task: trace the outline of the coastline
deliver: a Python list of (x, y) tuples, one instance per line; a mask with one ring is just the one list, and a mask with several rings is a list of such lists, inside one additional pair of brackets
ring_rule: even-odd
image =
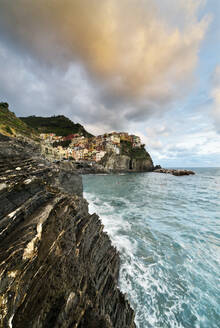
[[(215, 228), (218, 223), (218, 191), (220, 170), (196, 169), (195, 175), (179, 177), (163, 174), (134, 174), (98, 176), (92, 175), (83, 177), (85, 197), (89, 200), (90, 214), (95, 212), (99, 214), (106, 231), (110, 236), (114, 246), (118, 249), (121, 255), (120, 280), (120, 286), (127, 295), (129, 300), (136, 311), (136, 323), (137, 327), (162, 326), (164, 322), (168, 325), (178, 326), (181, 322), (183, 326), (195, 323), (202, 324), (204, 319), (207, 327), (218, 323), (218, 307), (213, 305), (212, 301), (217, 302), (216, 286), (217, 280), (216, 273), (218, 269), (215, 250), (218, 244), (219, 237)], [(208, 302), (206, 296), (206, 275), (209, 271), (215, 283), (210, 282)], [(215, 316), (214, 318), (206, 312), (213, 309)], [(206, 258), (207, 262), (201, 267), (201, 261)], [(200, 301), (195, 302), (198, 292), (200, 296)], [(187, 307), (182, 310), (187, 300)], [(198, 273), (202, 280), (198, 281)], [(201, 313), (207, 313), (204, 318)], [(185, 317), (188, 312), (190, 317)]]
[(72, 324), (87, 328), (99, 327), (104, 328), (135, 328), (134, 313), (128, 302), (118, 288), (118, 278), (120, 261), (118, 251), (113, 247), (107, 234), (103, 232), (103, 225), (96, 214), (90, 215), (88, 211), (88, 203), (82, 196), (82, 178), (78, 173), (73, 171), (70, 163), (62, 163), (58, 165), (44, 160), (34, 145), (0, 135), (1, 173), (0, 177), (1, 219), (1, 227), (0, 246), (3, 251), (0, 258), (0, 272), (2, 276), (1, 293), (1, 326), (8, 327), (14, 326), (19, 327), (68, 327)]

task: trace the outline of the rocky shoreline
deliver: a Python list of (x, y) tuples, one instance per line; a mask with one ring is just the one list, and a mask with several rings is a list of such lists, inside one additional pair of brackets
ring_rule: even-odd
[(195, 175), (195, 172), (191, 170), (181, 169), (167, 169), (163, 168), (159, 165), (154, 167), (153, 166), (149, 166), (145, 168), (143, 168), (139, 170), (134, 170), (122, 168), (120, 170), (119, 168), (113, 169), (114, 168), (108, 169), (101, 165), (97, 164), (93, 166), (91, 166), (87, 163), (82, 163), (84, 164), (73, 164), (74, 169), (78, 171), (78, 173), (83, 175), (90, 174), (107, 174), (128, 173), (139, 173), (148, 172), (159, 173), (170, 174), (176, 176)]
[(118, 288), (118, 282), (120, 259), (117, 250), (113, 247), (107, 234), (103, 232), (103, 226), (97, 215), (88, 213), (88, 205), (83, 196), (82, 179), (76, 170), (74, 171), (71, 163), (51, 163), (41, 157), (39, 147), (34, 143), (32, 144), (0, 135), (0, 257), (0, 327), (10, 327), (50, 328), (54, 327), (105, 328), (135, 328), (134, 313), (128, 302)]
[(195, 175), (195, 172), (191, 170), (181, 169), (166, 169), (159, 167), (161, 166), (156, 166), (153, 171), (153, 172), (158, 173), (171, 174), (175, 176), (193, 175)]
[(127, 173), (152, 172), (154, 168), (153, 162), (148, 152), (144, 150), (143, 151), (144, 158), (132, 158), (127, 155), (121, 155), (112, 153), (106, 154), (105, 158), (99, 162), (84, 161), (66, 160), (58, 160), (55, 158), (48, 157), (41, 149), (42, 155), (44, 158), (49, 160), (53, 163), (58, 163), (56, 164), (67, 162), (71, 163), (72, 167), (80, 174), (100, 174), (123, 173)]
[(170, 174), (178, 176), (195, 174), (193, 171), (184, 170), (164, 169), (159, 166), (154, 167), (150, 155), (136, 163), (125, 155), (114, 158), (110, 155), (106, 162), (94, 166), (66, 161), (49, 161), (42, 156), (40, 144), (32, 140), (11, 138), (0, 134), (0, 251), (0, 327), (30, 327), (41, 328), (45, 327), (114, 328), (135, 328), (134, 313), (128, 302), (118, 288), (118, 283), (120, 260), (117, 250), (113, 247), (107, 234), (103, 232), (103, 225), (96, 214), (89, 215), (87, 202), (83, 197), (82, 174), (94, 174), (130, 172), (150, 172)]

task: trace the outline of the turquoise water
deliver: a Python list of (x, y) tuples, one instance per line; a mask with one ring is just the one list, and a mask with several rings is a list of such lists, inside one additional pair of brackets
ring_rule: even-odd
[(120, 286), (136, 311), (136, 323), (138, 328), (156, 327), (219, 328), (220, 324), (220, 169), (194, 169), (197, 175), (193, 176), (176, 177), (171, 175), (152, 173), (147, 173), (116, 175), (89, 175), (83, 177), (84, 189), (84, 196), (90, 203), (90, 213), (98, 213), (113, 243), (118, 249), (121, 255)]

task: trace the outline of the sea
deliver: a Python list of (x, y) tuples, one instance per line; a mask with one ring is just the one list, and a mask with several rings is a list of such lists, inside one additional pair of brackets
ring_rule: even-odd
[(83, 175), (84, 196), (89, 202), (89, 212), (98, 214), (113, 244), (119, 250), (121, 261), (119, 285), (135, 311), (135, 321), (138, 328), (153, 328), (158, 327), (171, 328), (220, 328), (220, 168), (193, 168), (196, 174), (191, 176), (174, 176), (169, 174), (149, 173), (141, 173), (98, 175)]

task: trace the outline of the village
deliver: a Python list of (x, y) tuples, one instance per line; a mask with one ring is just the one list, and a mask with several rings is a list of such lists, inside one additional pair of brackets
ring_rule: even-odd
[(136, 148), (141, 148), (141, 141), (140, 137), (134, 135), (130, 135), (125, 132), (111, 132), (113, 133), (108, 133), (94, 137), (86, 137), (82, 135), (76, 134), (72, 134), (64, 137), (60, 136), (57, 136), (53, 133), (41, 133), (40, 136), (42, 140), (42, 149), (45, 154), (49, 157), (60, 160), (71, 160), (80, 161), (99, 162), (104, 157), (106, 153), (112, 152), (119, 155), (121, 151), (121, 143), (126, 141), (130, 143), (131, 147)]

